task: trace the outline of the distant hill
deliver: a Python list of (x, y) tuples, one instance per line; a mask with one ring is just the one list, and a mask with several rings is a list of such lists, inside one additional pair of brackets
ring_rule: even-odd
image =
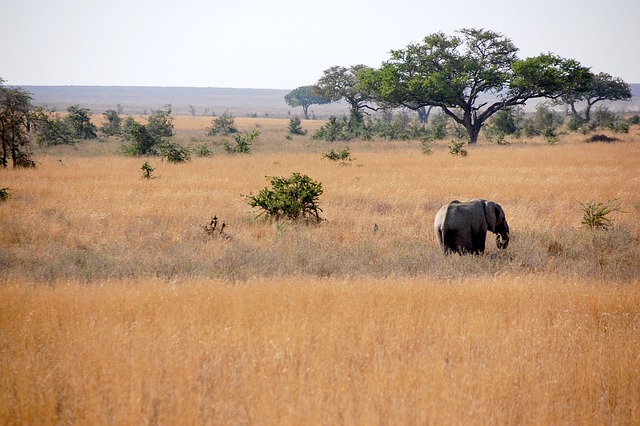
[[(76, 104), (89, 109), (96, 113), (101, 113), (109, 109), (116, 109), (119, 104), (123, 114), (147, 114), (153, 109), (159, 109), (170, 103), (174, 114), (190, 114), (192, 105), (197, 115), (219, 115), (227, 111), (237, 116), (255, 115), (259, 116), (284, 117), (302, 114), (302, 108), (291, 108), (285, 103), (284, 97), (290, 90), (268, 89), (202, 88), (184, 87), (145, 87), (123, 86), (21, 86), (33, 94), (35, 104), (46, 105), (59, 111), (65, 110), (68, 106)], [(324, 105), (313, 105), (308, 109), (322, 119), (331, 114), (344, 114), (348, 109), (345, 103)]]
[[(174, 114), (183, 115), (191, 114), (191, 106), (195, 109), (196, 115), (219, 115), (227, 111), (236, 116), (285, 117), (302, 114), (302, 108), (291, 108), (285, 103), (284, 97), (290, 90), (272, 89), (200, 88), (188, 87), (150, 87), (128, 86), (21, 86), (32, 94), (36, 104), (62, 111), (71, 105), (78, 104), (96, 113), (102, 113), (108, 109), (116, 109), (119, 104), (123, 114), (149, 114), (152, 109), (159, 109), (170, 103)], [(330, 115), (340, 115), (348, 113), (348, 105), (344, 102), (325, 105), (312, 105), (309, 112), (320, 119), (325, 119)], [(640, 84), (630, 84), (633, 98), (630, 102), (605, 103), (606, 106), (615, 111), (640, 111)], [(524, 109), (530, 113), (541, 100), (531, 100)]]

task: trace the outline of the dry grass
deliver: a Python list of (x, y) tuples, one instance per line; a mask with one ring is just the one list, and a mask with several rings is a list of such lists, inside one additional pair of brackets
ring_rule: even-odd
[[(126, 158), (108, 154), (118, 149), (113, 142), (37, 151), (38, 169), (0, 171), (0, 187), (11, 187), (13, 197), (0, 205), (0, 424), (109, 423), (121, 424), (286, 423), (425, 423), (634, 424), (640, 417), (640, 344), (636, 336), (640, 325), (640, 177), (637, 164), (640, 148), (636, 128), (619, 143), (590, 145), (573, 135), (555, 147), (533, 140), (507, 146), (479, 145), (464, 158), (450, 157), (445, 142), (435, 144), (433, 155), (422, 156), (418, 142), (358, 142), (348, 144), (356, 161), (345, 167), (322, 158), (322, 153), (346, 145), (284, 138), (287, 120), (236, 119), (241, 130), (259, 129), (263, 132), (251, 155), (216, 154), (181, 165), (166, 164), (155, 158)], [(447, 201), (483, 197), (503, 205), (514, 237), (507, 251), (498, 251), (490, 241), (485, 257), (443, 257), (438, 251), (432, 229), (433, 214)], [(321, 198), (324, 222), (313, 226), (257, 220), (240, 194), (255, 193), (268, 184), (264, 176), (285, 175), (298, 171), (322, 182), (325, 192)], [(618, 198), (623, 210), (614, 216), (614, 230), (595, 232), (580, 228), (581, 201), (603, 201)], [(175, 119), (178, 136), (189, 143), (212, 142), (202, 135), (202, 117)], [(211, 238), (202, 228), (215, 214), (227, 224), (226, 237)], [(141, 179), (144, 160), (156, 168), (154, 181)]]
[(618, 285), (594, 281), (584, 282), (549, 276), (506, 277), (439, 281), (430, 278), (329, 280), (309, 277), (253, 280), (238, 285), (199, 279), (171, 283), (154, 279), (82, 285), (63, 282), (50, 286), (27, 286), (22, 282), (9, 282), (0, 289), (0, 417), (4, 423), (155, 424), (634, 424), (640, 416), (640, 343), (638, 337), (640, 284)]

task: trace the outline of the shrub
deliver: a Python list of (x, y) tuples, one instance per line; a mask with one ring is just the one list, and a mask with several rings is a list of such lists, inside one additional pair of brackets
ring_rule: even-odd
[(152, 175), (155, 168), (151, 166), (148, 162), (145, 162), (142, 166), (141, 168), (142, 172), (142, 178), (145, 179), (155, 179), (156, 177)]
[(524, 120), (523, 125), (523, 130), (526, 136), (537, 136), (542, 135), (546, 137), (549, 135), (562, 125), (564, 120), (563, 117), (556, 113), (545, 104), (539, 104), (536, 108), (534, 115)]
[(166, 158), (169, 163), (182, 163), (187, 162), (191, 160), (191, 155), (189, 149), (181, 146), (175, 143), (170, 142), (163, 145), (160, 150), (163, 157)]
[(103, 114), (104, 120), (103, 124), (100, 129), (101, 132), (108, 136), (120, 136), (123, 130), (122, 127), (122, 119), (119, 115), (118, 111), (110, 109)]
[(292, 135), (306, 135), (307, 131), (301, 128), (301, 119), (297, 116), (295, 116), (290, 119), (290, 122), (288, 128), (288, 133)]
[(209, 224), (202, 226), (206, 234), (213, 238), (220, 237), (227, 240), (231, 238), (228, 234), (224, 232), (224, 231), (227, 226), (223, 221), (218, 229), (218, 225), (219, 221), (217, 216), (213, 216)]
[(194, 148), (194, 154), (199, 157), (210, 157), (213, 153), (210, 147), (206, 144), (202, 144), (197, 146)]
[(0, 188), (0, 201), (4, 201), (8, 200), (11, 196), (9, 187), (5, 187), (7, 188)]
[(449, 146), (449, 150), (451, 155), (456, 155), (465, 156), (468, 154), (467, 150), (462, 147), (467, 143), (463, 140), (452, 140), (450, 145)]
[(349, 164), (346, 162), (354, 161), (354, 158), (352, 158), (348, 147), (338, 151), (332, 149), (329, 153), (325, 153), (322, 157), (334, 161), (339, 161), (343, 164)]
[(224, 141), (223, 147), (226, 152), (230, 154), (240, 153), (249, 154), (251, 151), (251, 145), (255, 139), (259, 137), (261, 131), (255, 130), (251, 132), (246, 132), (233, 136), (236, 143), (236, 146), (231, 146), (228, 142)]
[(597, 142), (605, 142), (609, 143), (617, 141), (621, 140), (620, 139), (602, 134), (595, 134), (586, 139), (587, 144), (588, 143)]
[(219, 134), (226, 135), (238, 133), (238, 130), (235, 126), (235, 120), (234, 116), (227, 111), (220, 116), (212, 119), (212, 126), (213, 127), (209, 128), (207, 135), (214, 136)]
[(581, 206), (583, 211), (582, 225), (592, 229), (600, 229), (609, 230), (613, 225), (613, 220), (607, 217), (612, 212), (620, 211), (620, 205), (617, 199), (613, 199), (604, 203), (588, 202), (584, 203), (578, 202)]
[(124, 155), (129, 156), (154, 155), (158, 155), (158, 148), (160, 141), (151, 135), (146, 126), (132, 120), (126, 122), (126, 130), (124, 133), (124, 139), (126, 142), (123, 148)]
[(319, 211), (323, 211), (318, 207), (319, 197), (323, 192), (322, 184), (313, 180), (306, 175), (302, 175), (299, 173), (293, 173), (289, 178), (279, 177), (269, 177), (272, 188), (263, 188), (256, 196), (250, 195), (245, 196), (249, 205), (253, 208), (259, 207), (263, 210), (259, 215), (265, 214), (269, 217), (276, 220), (286, 219), (295, 220), (312, 218), (320, 222)]

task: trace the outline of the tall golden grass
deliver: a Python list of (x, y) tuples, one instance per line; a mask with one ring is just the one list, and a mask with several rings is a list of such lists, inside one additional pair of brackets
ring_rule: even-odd
[[(246, 119), (240, 130), (258, 128), (263, 132), (251, 155), (216, 154), (184, 164), (165, 164), (157, 158), (126, 158), (108, 153), (118, 151), (113, 141), (38, 151), (36, 170), (0, 170), (0, 186), (11, 188), (12, 198), (0, 204), (0, 424), (159, 424), (298, 424), (302, 423), (411, 424), (636, 424), (640, 418), (640, 243), (640, 176), (637, 164), (640, 142), (636, 127), (620, 143), (588, 145), (575, 135), (553, 147), (532, 139), (505, 146), (480, 144), (464, 158), (449, 156), (445, 141), (435, 144), (433, 155), (422, 155), (418, 142), (358, 142), (347, 144), (356, 160), (346, 167), (322, 158), (322, 152), (347, 145), (311, 141), (308, 136), (285, 140), (286, 120)], [(513, 234), (509, 249), (500, 252), (489, 240), (485, 257), (443, 257), (436, 245), (431, 224), (439, 206), (454, 199), (487, 198), (503, 205)], [(256, 218), (241, 194), (256, 193), (269, 183), (264, 176), (287, 175), (301, 171), (323, 184), (321, 224), (274, 223)], [(611, 231), (581, 229), (581, 202), (614, 199), (622, 205)], [(195, 144), (203, 140), (201, 125), (181, 118), (177, 136)], [(202, 228), (214, 215), (227, 224), (224, 236), (210, 237)], [(141, 164), (146, 161), (156, 168), (156, 179), (142, 180)]]

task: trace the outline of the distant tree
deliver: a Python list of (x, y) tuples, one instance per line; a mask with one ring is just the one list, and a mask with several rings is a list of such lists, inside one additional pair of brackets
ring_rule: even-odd
[[(569, 91), (561, 97), (557, 99), (556, 104), (565, 104), (569, 106), (574, 119), (577, 123), (589, 123), (591, 120), (591, 112), (592, 108), (596, 103), (604, 101), (614, 101), (627, 100), (631, 99), (632, 95), (629, 85), (620, 78), (614, 77), (606, 73), (601, 72), (592, 76), (591, 81), (584, 87)], [(581, 102), (587, 103), (581, 114), (577, 109), (576, 104)]]
[(32, 158), (29, 134), (32, 124), (32, 118), (31, 94), (20, 88), (10, 88), (4, 87), (4, 80), (0, 78), (0, 142), (1, 146), (0, 159), (0, 167), (7, 168), (10, 161), (13, 167), (35, 167), (35, 163)]
[(160, 143), (163, 138), (169, 138), (174, 135), (173, 128), (173, 119), (171, 115), (172, 110), (170, 105), (166, 105), (164, 109), (154, 111), (147, 119), (147, 123), (146, 127), (149, 134)]
[(119, 115), (118, 110), (109, 109), (103, 114), (104, 120), (103, 124), (100, 129), (101, 132), (108, 136), (118, 136), (122, 134), (122, 119)]
[(70, 121), (62, 118), (57, 114), (53, 113), (48, 113), (41, 110), (39, 113), (39, 117), (35, 139), (39, 146), (74, 145), (78, 142), (78, 137), (75, 130), (71, 125)]
[(350, 111), (349, 128), (352, 130), (363, 123), (363, 109), (377, 110), (370, 104), (373, 100), (370, 89), (366, 89), (361, 83), (360, 75), (372, 69), (364, 65), (360, 64), (349, 67), (335, 66), (325, 70), (316, 85), (320, 94), (333, 102), (344, 100), (350, 105)]
[(64, 119), (68, 124), (75, 137), (79, 139), (93, 139), (97, 138), (97, 128), (90, 120), (91, 114), (89, 109), (80, 107), (79, 105), (73, 105), (67, 108), (68, 115)]
[(127, 122), (127, 129), (122, 136), (126, 143), (124, 147), (124, 154), (128, 156), (159, 155), (160, 140), (154, 138), (148, 130), (146, 126), (139, 123), (133, 120)]
[[(410, 44), (405, 49), (392, 51), (390, 59), (382, 64), (380, 69), (370, 69), (358, 74), (359, 82), (356, 86), (364, 93), (372, 93), (376, 103), (393, 106), (404, 106), (415, 110), (425, 105), (438, 107), (467, 131), (469, 143), (475, 144), (483, 124), (498, 111), (512, 106), (521, 105), (534, 98), (557, 98), (570, 91), (579, 89), (591, 76), (587, 68), (581, 66), (577, 61), (558, 57), (552, 54), (543, 54), (536, 57), (520, 60), (516, 57), (517, 49), (510, 39), (497, 33), (480, 29), (461, 29), (458, 36), (448, 36), (443, 33), (436, 33), (425, 37), (421, 44)], [(486, 101), (483, 95), (490, 95), (498, 99), (494, 101)]]
[(188, 106), (189, 111), (192, 116), (196, 116), (197, 110), (195, 106), (191, 105)]
[(235, 125), (235, 117), (226, 110), (221, 116), (217, 117), (212, 120), (212, 125), (208, 130), (207, 135), (214, 136), (219, 134), (226, 135), (236, 133), (238, 133), (238, 130)]
[(293, 108), (300, 106), (303, 108), (303, 114), (305, 119), (308, 119), (308, 109), (310, 105), (318, 104), (319, 105), (330, 103), (332, 101), (320, 94), (317, 86), (301, 86), (288, 93), (284, 98), (286, 103)]

